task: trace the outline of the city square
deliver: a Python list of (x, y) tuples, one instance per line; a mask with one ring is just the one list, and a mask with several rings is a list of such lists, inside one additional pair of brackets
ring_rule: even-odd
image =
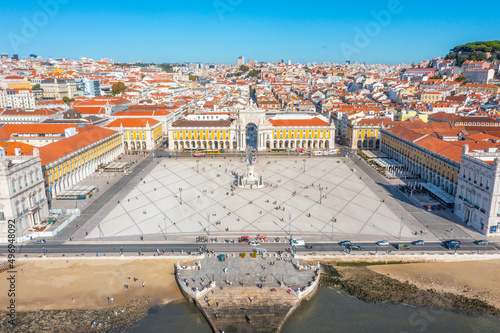
[(218, 156), (214, 158), (194, 158), (188, 157), (151, 159), (150, 163), (104, 205), (102, 209), (87, 221), (85, 240), (134, 241), (141, 239), (149, 241), (175, 240), (194, 241), (197, 236), (202, 236), (235, 239), (241, 235), (266, 235), (270, 238), (296, 236), (304, 237), (309, 241), (332, 241), (332, 222), (334, 238), (352, 237), (359, 240), (410, 239), (414, 230), (421, 230), (421, 225), (394, 200), (372, 186), (367, 186), (368, 176), (351, 165), (350, 159), (342, 157), (313, 157), (295, 156), (289, 157), (259, 156), (255, 163), (255, 173), (262, 176), (266, 187), (259, 189), (230, 188), (238, 176), (245, 173), (247, 162), (243, 157)]

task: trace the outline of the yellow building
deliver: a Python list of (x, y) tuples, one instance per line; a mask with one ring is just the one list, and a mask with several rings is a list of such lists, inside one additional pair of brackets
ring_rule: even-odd
[(118, 118), (105, 127), (122, 133), (124, 142), (124, 149), (126, 153), (137, 151), (147, 151), (155, 149), (158, 145), (162, 143), (163, 135), (163, 126), (160, 121), (150, 118)]
[(70, 137), (39, 148), (40, 155), (42, 162), (42, 170), (45, 176), (46, 184), (48, 190), (47, 197), (57, 197), (58, 193), (73, 186), (77, 183), (96, 171), (101, 166), (110, 162), (123, 153), (123, 141), (121, 133), (112, 130), (91, 125), (85, 125), (85, 128), (80, 128), (78, 133)]
[[(456, 191), (457, 175), (460, 169), (460, 162), (462, 147), (460, 144), (453, 142), (448, 142), (435, 137), (411, 130), (420, 126), (420, 124), (405, 124), (382, 130), (381, 133), (381, 151), (385, 153), (390, 157), (398, 161), (412, 174), (442, 188), (451, 195), (455, 195)], [(450, 125), (443, 123), (442, 129), (451, 129)]]

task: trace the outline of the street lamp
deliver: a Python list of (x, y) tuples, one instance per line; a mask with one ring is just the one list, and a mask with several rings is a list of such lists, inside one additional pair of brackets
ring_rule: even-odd
[(180, 205), (182, 205), (182, 188), (179, 188), (180, 198)]
[(304, 164), (303, 173), (305, 173), (305, 171), (306, 159), (303, 159)]
[(403, 216), (401, 216), (401, 223), (400, 228), (399, 239), (400, 241), (402, 236), (403, 222)]
[(335, 215), (334, 218), (333, 216), (331, 220), (332, 224), (332, 242), (334, 238), (334, 224), (336, 221)]
[(325, 189), (319, 185), (318, 185), (320, 193), (320, 197), (319, 204), (322, 204), (322, 191)]
[(197, 173), (199, 173), (199, 159), (196, 160), (197, 164)]
[(120, 249), (120, 255), (123, 256), (123, 246), (121, 246)]
[(43, 252), (44, 258), (46, 254), (45, 251), (45, 247), (43, 247)]

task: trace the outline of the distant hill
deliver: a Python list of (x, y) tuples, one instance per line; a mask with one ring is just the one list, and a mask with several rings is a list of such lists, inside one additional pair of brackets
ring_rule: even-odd
[(500, 40), (494, 41), (479, 41), (462, 45), (457, 46), (452, 49), (450, 53), (446, 57), (446, 59), (456, 59), (459, 66), (464, 62), (468, 60), (477, 61), (482, 61), (487, 60), (491, 61), (500, 60)]

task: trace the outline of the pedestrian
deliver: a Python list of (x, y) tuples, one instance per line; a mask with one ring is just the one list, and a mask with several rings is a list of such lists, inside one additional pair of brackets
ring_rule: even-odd
[(75, 298), (72, 298), (72, 302), (75, 303), (76, 302)]
[(145, 281), (143, 281), (142, 283), (143, 289), (145, 286)]

